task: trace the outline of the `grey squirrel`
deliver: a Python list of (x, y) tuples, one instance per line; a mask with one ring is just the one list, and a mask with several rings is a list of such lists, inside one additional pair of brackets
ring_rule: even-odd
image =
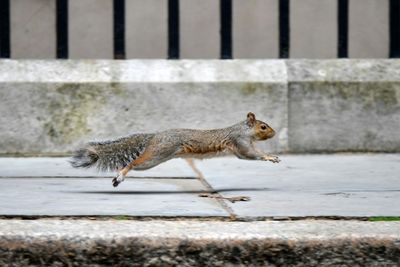
[(144, 170), (149, 169), (173, 158), (204, 158), (232, 154), (241, 159), (270, 161), (276, 163), (281, 162), (277, 156), (266, 154), (256, 149), (253, 145), (254, 141), (260, 141), (270, 139), (275, 135), (275, 131), (266, 123), (256, 119), (255, 115), (249, 111), (245, 120), (226, 128), (207, 130), (183, 129), (174, 129), (153, 133), (142, 133), (134, 134), (114, 140), (99, 142), (90, 142), (84, 147), (76, 151), (70, 162), (72, 166), (77, 168), (81, 167), (86, 168), (94, 166), (103, 171), (118, 170), (118, 175), (111, 181), (114, 187), (118, 186), (124, 179), (127, 174), (131, 169), (136, 170)]

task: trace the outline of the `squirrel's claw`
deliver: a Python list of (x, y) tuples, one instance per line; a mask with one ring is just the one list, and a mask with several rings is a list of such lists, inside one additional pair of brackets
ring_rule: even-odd
[(118, 180), (117, 182), (117, 177), (115, 177), (114, 179), (113, 177), (112, 183), (113, 187), (117, 187), (118, 186), (120, 182)]
[(274, 163), (279, 163), (281, 161), (278, 156), (273, 156), (273, 159), (269, 160)]
[(117, 187), (120, 183), (124, 181), (125, 178), (123, 174), (121, 173), (119, 173), (117, 177), (113, 178), (112, 183), (114, 187)]
[(264, 156), (262, 159), (262, 160), (274, 162), (272, 163), (279, 163), (281, 161), (278, 156)]

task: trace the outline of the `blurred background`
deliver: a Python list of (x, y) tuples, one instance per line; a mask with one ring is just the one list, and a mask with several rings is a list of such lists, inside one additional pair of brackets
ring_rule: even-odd
[(137, 59), (153, 59), (180, 58), (184, 59), (275, 58), (377, 58), (400, 57), (400, 40), (400, 4), (397, 0), (218, 0), (69, 0), (2, 0), (0, 6), (1, 13), (0, 20), (1, 35), (0, 42), (0, 54), (2, 58), (31, 59), (69, 58), (74, 59), (111, 59), (116, 58)]

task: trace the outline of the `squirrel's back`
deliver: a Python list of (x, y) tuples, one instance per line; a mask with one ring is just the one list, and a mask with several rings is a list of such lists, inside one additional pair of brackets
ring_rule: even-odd
[(76, 151), (70, 162), (73, 167), (80, 167), (87, 168), (95, 166), (102, 171), (115, 170), (123, 168), (132, 161), (139, 157), (144, 151), (147, 146), (149, 141), (155, 134), (144, 134), (135, 134), (110, 141), (90, 142), (84, 147)]

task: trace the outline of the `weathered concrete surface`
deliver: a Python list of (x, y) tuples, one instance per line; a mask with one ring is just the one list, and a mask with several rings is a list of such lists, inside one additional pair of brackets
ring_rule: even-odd
[(400, 203), (400, 154), (386, 154), (356, 155), (344, 154), (342, 155), (280, 155), (282, 161), (278, 164), (223, 158), (204, 161), (196, 161), (196, 165), (211, 186), (224, 197), (239, 196), (249, 196), (252, 201), (231, 203), (226, 202), (236, 215), (241, 218), (273, 217), (332, 216), (362, 216), (400, 216), (400, 206), (393, 203)]
[(29, 216), (110, 216), (120, 215), (150, 217), (203, 217), (230, 216), (215, 199), (197, 197), (199, 193), (208, 191), (199, 180), (193, 179), (150, 179), (127, 179), (119, 188), (112, 188), (111, 179), (97, 178), (59, 178), (55, 179), (45, 178), (0, 178), (1, 193), (0, 198), (0, 215), (16, 216), (20, 215)]
[(287, 60), (289, 84), (289, 116), (289, 150), (296, 152), (357, 151), (372, 151), (395, 152), (400, 151), (400, 61), (394, 60), (329, 60), (325, 61), (309, 60), (293, 61)]
[(114, 138), (136, 132), (149, 132), (179, 127), (205, 129), (228, 126), (244, 119), (248, 111), (254, 111), (258, 118), (267, 121), (277, 132), (276, 137), (262, 145), (264, 149), (280, 152), (326, 152), (349, 151), (400, 152), (400, 60), (235, 60), (229, 61), (207, 60), (184, 60), (180, 61), (148, 60), (109, 61), (105, 60), (30, 61), (0, 60), (0, 154), (66, 154), (88, 140)]
[(79, 220), (71, 221), (38, 220), (34, 221), (2, 220), (0, 224), (0, 265), (15, 266), (116, 266), (237, 266), (396, 266), (400, 265), (400, 222), (392, 222), (316, 221), (278, 222), (222, 222), (208, 221), (204, 222), (184, 221), (90, 221)]
[(92, 139), (107, 139), (138, 132), (148, 132), (180, 127), (205, 129), (226, 127), (245, 119), (247, 112), (252, 111), (261, 119), (266, 121), (277, 130), (277, 136), (264, 146), (275, 151), (287, 151), (287, 101), (286, 70), (283, 62), (277, 61), (168, 61), (155, 60), (109, 61), (18, 61), (6, 60), (0, 62), (0, 134), (0, 153), (63, 153), (74, 150), (82, 143)]
[[(108, 172), (100, 172), (95, 169), (80, 169), (72, 168), (69, 162), (70, 158), (60, 158), (54, 157), (50, 158), (42, 157), (33, 157), (29, 158), (0, 158), (0, 177), (3, 178), (17, 177), (21, 178), (32, 177), (56, 178), (61, 177), (115, 177), (116, 173)], [(127, 177), (158, 178), (195, 178), (196, 174), (191, 167), (187, 165), (185, 160), (181, 159), (173, 159), (151, 169), (144, 171), (133, 171), (128, 173)]]
[[(116, 188), (111, 186), (111, 177), (114, 173), (97, 173), (93, 171), (72, 169), (67, 163), (65, 158), (0, 158), (0, 215), (42, 216), (69, 215), (73, 216), (90, 215), (112, 216), (116, 215), (176, 217), (213, 217), (218, 216), (235, 217), (241, 220), (254, 220), (275, 217), (323, 217), (327, 216), (358, 217), (381, 216), (400, 216), (400, 206), (393, 203), (400, 203), (400, 154), (379, 154), (369, 155), (280, 155), (282, 162), (275, 164), (268, 162), (247, 161), (230, 158), (213, 159), (195, 162), (203, 178), (211, 187), (206, 187), (184, 160), (173, 160), (148, 171), (130, 172), (130, 177)], [(225, 203), (213, 198), (199, 198), (198, 193), (215, 191), (224, 197), (249, 196), (252, 200), (244, 202)]]

